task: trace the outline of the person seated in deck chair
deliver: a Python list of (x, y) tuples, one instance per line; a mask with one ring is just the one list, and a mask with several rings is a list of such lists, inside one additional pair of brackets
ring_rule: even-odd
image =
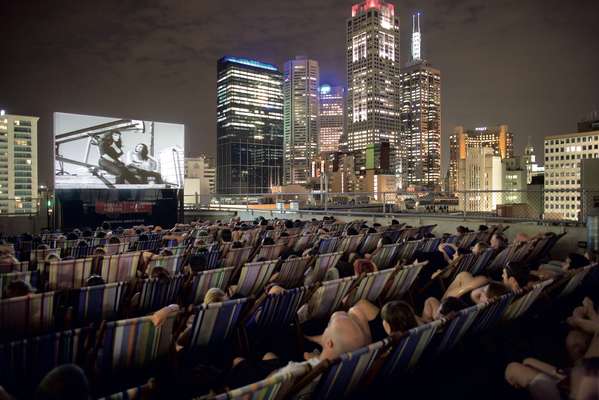
[(537, 271), (533, 271), (534, 275), (541, 279), (548, 279), (564, 275), (568, 272), (584, 267), (591, 264), (591, 261), (586, 257), (577, 253), (570, 253), (564, 262), (554, 261), (540, 266)]
[(88, 380), (81, 368), (73, 364), (65, 364), (55, 368), (47, 374), (39, 384), (35, 397), (38, 400), (87, 400), (91, 398), (91, 392)]
[(8, 273), (12, 272), (16, 269), (20, 262), (12, 255), (11, 250), (9, 246), (4, 245), (0, 247), (0, 273)]
[(18, 297), (26, 296), (34, 292), (29, 284), (22, 280), (18, 279), (10, 282), (7, 286), (5, 290), (5, 294), (4, 299), (8, 299)]
[(503, 283), (513, 291), (517, 291), (525, 287), (529, 284), (530, 278), (530, 269), (526, 263), (522, 262), (509, 262), (507, 266), (505, 266), (502, 273), (502, 277)]
[(348, 313), (356, 316), (363, 326), (363, 328), (369, 331), (373, 342), (377, 342), (394, 333), (407, 331), (419, 325), (418, 319), (412, 307), (407, 303), (403, 301), (391, 301), (385, 304), (382, 309), (376, 306), (367, 300), (362, 299), (349, 309)]
[(423, 310), (423, 314), (420, 320), (425, 323), (432, 322), (432, 321), (447, 317), (452, 313), (456, 313), (463, 309), (467, 308), (468, 304), (460, 298), (451, 296), (443, 298), (437, 307), (436, 299), (432, 298), (426, 302)]

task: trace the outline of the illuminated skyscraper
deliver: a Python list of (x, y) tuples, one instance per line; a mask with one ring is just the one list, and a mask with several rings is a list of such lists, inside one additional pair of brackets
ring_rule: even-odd
[(217, 78), (217, 193), (236, 194), (261, 193), (270, 192), (270, 187), (281, 185), (283, 165), (283, 78), (281, 72), (273, 65), (253, 60), (234, 57), (223, 57), (218, 61)]
[(370, 144), (379, 144), (386, 141), (390, 143), (392, 163), (396, 167), (397, 150), (400, 129), (400, 40), (399, 19), (395, 12), (394, 5), (380, 0), (366, 0), (352, 7), (352, 15), (347, 22), (347, 68), (348, 80), (347, 111), (347, 131), (349, 151), (363, 151)]
[(344, 131), (344, 120), (345, 92), (343, 87), (333, 87), (326, 85), (321, 85), (319, 93), (320, 99), (320, 133), (319, 144), (321, 153), (328, 152), (338, 152)]
[(283, 91), (284, 95), (284, 184), (305, 184), (311, 176), (311, 162), (318, 154), (319, 114), (319, 100), (318, 96), (319, 80), (319, 66), (317, 61), (307, 59), (303, 57), (298, 57), (285, 63)]
[(401, 99), (402, 103), (401, 116), (401, 144), (400, 148), (402, 180), (401, 186), (404, 188), (410, 185), (432, 189), (439, 184), (441, 176), (441, 75), (439, 70), (431, 67), (421, 56), (420, 14), (413, 16), (412, 53), (412, 59), (409, 65), (402, 69), (401, 78)]

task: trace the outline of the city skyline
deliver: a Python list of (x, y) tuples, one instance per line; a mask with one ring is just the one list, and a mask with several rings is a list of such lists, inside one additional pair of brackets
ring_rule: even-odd
[[(317, 1), (275, 2), (265, 1), (250, 5), (238, 2), (230, 15), (218, 4), (179, 6), (156, 3), (142, 7), (79, 4), (59, 6), (10, 4), (6, 7), (9, 50), (13, 56), (0, 77), (4, 95), (0, 100), (0, 106), (11, 113), (40, 116), (40, 171), (48, 171), (52, 152), (42, 150), (51, 136), (51, 112), (58, 110), (103, 115), (124, 114), (185, 124), (188, 132), (187, 155), (216, 154), (214, 61), (225, 54), (237, 54), (273, 63), (282, 70), (283, 62), (297, 54), (307, 54), (321, 64), (322, 81), (345, 85), (343, 46), (347, 19), (354, 1), (333, 1), (324, 5)], [(400, 17), (401, 37), (401, 60), (408, 60), (412, 12), (420, 11), (423, 25), (423, 58), (431, 59), (444, 74), (443, 107), (443, 164), (446, 171), (448, 158), (448, 138), (455, 125), (473, 126), (507, 124), (514, 129), (516, 153), (521, 153), (530, 135), (536, 148), (540, 148), (545, 135), (572, 131), (580, 118), (599, 106), (596, 89), (599, 79), (593, 72), (599, 59), (595, 38), (599, 29), (591, 20), (599, 8), (591, 0), (569, 4), (534, 1), (516, 6), (520, 13), (514, 13), (509, 1), (492, 4), (464, 1), (447, 3), (438, 1), (409, 2), (391, 1)], [(101, 20), (93, 27), (81, 23), (90, 14), (99, 14)], [(217, 25), (224, 20), (230, 20), (225, 33)], [(16, 14), (29, 16), (14, 26)], [(58, 23), (66, 29), (57, 30)], [(575, 67), (577, 74), (569, 73)]]

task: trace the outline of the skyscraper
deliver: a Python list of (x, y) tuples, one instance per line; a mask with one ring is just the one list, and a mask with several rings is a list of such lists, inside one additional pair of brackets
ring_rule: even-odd
[(217, 67), (217, 192), (227, 194), (270, 193), (270, 187), (281, 185), (283, 164), (283, 81), (281, 72), (273, 65), (254, 60), (229, 56), (219, 59)]
[(501, 160), (508, 158), (513, 157), (513, 135), (508, 129), (508, 125), (501, 125), (494, 127), (478, 127), (473, 130), (467, 130), (462, 126), (458, 126), (454, 129), (454, 133), (450, 137), (449, 187), (450, 191), (456, 191), (458, 188), (458, 161), (467, 159), (469, 149), (487, 147), (491, 148), (496, 156), (499, 156)]
[(3, 110), (0, 114), (0, 214), (15, 213), (31, 213), (37, 211), (38, 183), (37, 158), (37, 131), (38, 117), (4, 114)]
[(343, 87), (332, 87), (329, 85), (325, 84), (320, 86), (319, 94), (320, 98), (320, 124), (319, 145), (321, 153), (328, 152), (336, 152), (340, 150), (340, 144), (344, 131), (344, 123), (345, 91)]
[(347, 21), (347, 41), (346, 45), (347, 55), (348, 92), (347, 99), (347, 131), (349, 151), (364, 151), (369, 144), (389, 142), (391, 146), (392, 164), (396, 166), (397, 150), (400, 128), (400, 42), (399, 19), (395, 14), (394, 5), (380, 0), (366, 0), (352, 7), (352, 16)]
[(421, 51), (420, 14), (413, 15), (412, 52), (412, 61), (401, 71), (401, 144), (400, 148), (402, 180), (401, 187), (412, 185), (432, 189), (439, 184), (441, 176), (441, 75), (439, 70), (431, 67), (427, 62), (422, 59)]
[(304, 57), (298, 57), (285, 63), (283, 91), (284, 95), (284, 184), (305, 184), (311, 176), (311, 162), (318, 153), (319, 115), (319, 100), (318, 96), (319, 80), (319, 67), (318, 62)]

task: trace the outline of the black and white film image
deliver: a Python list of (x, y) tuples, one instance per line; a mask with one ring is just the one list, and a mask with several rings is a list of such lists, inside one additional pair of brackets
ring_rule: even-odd
[(183, 188), (184, 170), (184, 125), (171, 123), (102, 117), (65, 113), (54, 113), (55, 189), (115, 188), (124, 189), (149, 187), (156, 188)]

